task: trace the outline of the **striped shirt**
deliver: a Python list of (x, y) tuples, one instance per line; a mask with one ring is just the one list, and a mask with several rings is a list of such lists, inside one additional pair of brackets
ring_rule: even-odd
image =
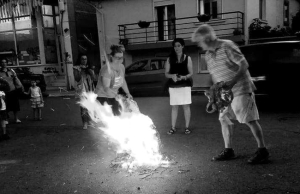
[[(205, 59), (207, 63), (208, 69), (213, 78), (217, 82), (224, 81), (224, 82), (232, 80), (236, 75), (243, 60), (246, 60), (238, 47), (232, 41), (228, 40), (218, 40), (221, 42), (217, 48), (213, 51), (207, 51), (205, 55)], [(256, 89), (254, 83), (252, 82), (250, 74), (247, 69), (246, 72), (237, 82), (232, 89), (234, 96), (238, 96), (244, 94), (251, 93)], [(249, 64), (246, 62), (247, 66)]]

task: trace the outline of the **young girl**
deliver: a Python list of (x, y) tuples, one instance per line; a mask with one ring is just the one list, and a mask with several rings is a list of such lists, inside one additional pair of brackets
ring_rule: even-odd
[[(28, 91), (29, 92), (24, 92), (24, 94), (29, 95), (31, 95), (31, 99), (32, 103), (31, 107), (33, 108), (33, 116), (34, 120), (38, 120), (41, 121), (42, 119), (41, 112), (41, 108), (44, 107), (44, 103), (43, 98), (41, 91), (41, 89), (36, 85), (36, 81), (32, 80), (34, 81), (31, 81), (31, 86)], [(37, 116), (36, 114), (37, 111)]]
[(3, 134), (2, 139), (5, 140), (11, 139), (10, 138), (6, 132), (6, 124), (5, 122), (7, 118), (6, 108), (5, 99), (4, 101), (5, 95), (6, 94), (2, 91), (0, 91), (0, 119), (1, 125), (3, 132)]

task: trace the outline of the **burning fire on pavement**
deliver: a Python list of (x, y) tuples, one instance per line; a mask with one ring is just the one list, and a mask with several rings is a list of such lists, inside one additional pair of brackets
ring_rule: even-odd
[(159, 135), (151, 118), (145, 115), (140, 112), (136, 102), (130, 99), (120, 96), (118, 100), (122, 108), (120, 116), (114, 116), (114, 115), (110, 106), (106, 104), (102, 105), (96, 100), (97, 95), (93, 93), (83, 93), (80, 103), (83, 107), (88, 109), (89, 114), (92, 120), (96, 123), (96, 127), (103, 131), (107, 140), (114, 145), (118, 157), (112, 162), (112, 165), (121, 167), (130, 171), (139, 167), (143, 167), (147, 166), (151, 168), (160, 167), (168, 167), (170, 163), (167, 157), (163, 156), (160, 151), (160, 147), (161, 145)]

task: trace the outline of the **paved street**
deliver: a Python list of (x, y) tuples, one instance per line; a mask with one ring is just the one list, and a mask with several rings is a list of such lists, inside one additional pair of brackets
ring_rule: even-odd
[(152, 174), (146, 176), (138, 172), (129, 173), (123, 170), (112, 168), (111, 163), (117, 156), (110, 148), (109, 143), (103, 138), (101, 130), (90, 127), (87, 131), (82, 129), (78, 106), (75, 102), (74, 97), (46, 97), (42, 121), (33, 121), (29, 100), (21, 100), (21, 107), (20, 118), (23, 124), (8, 124), (11, 140), (0, 142), (0, 193), (6, 194), (77, 193), (89, 194), (104, 193), (128, 194), (139, 193), (177, 194), (224, 193), (232, 194), (239, 193), (253, 194), (274, 193), (300, 193), (300, 168), (299, 164), (300, 154), (300, 112), (282, 112), (261, 111), (261, 124), (264, 130), (267, 147), (270, 149), (272, 163), (252, 166), (246, 163), (247, 159), (256, 151), (256, 144), (252, 135), (246, 126), (238, 124), (235, 128), (234, 148), (239, 157), (235, 160), (224, 162), (211, 162), (210, 159), (221, 151), (223, 144), (220, 128), (217, 118), (217, 114), (209, 114), (205, 112), (206, 98), (201, 95), (193, 95), (191, 128), (192, 132), (189, 136), (183, 133), (184, 122), (182, 110), (179, 111), (178, 120), (179, 133), (170, 136), (165, 133), (170, 129), (171, 110), (168, 97), (135, 98), (141, 111), (152, 119), (160, 134), (162, 145), (162, 153), (176, 162), (169, 167), (155, 169)]

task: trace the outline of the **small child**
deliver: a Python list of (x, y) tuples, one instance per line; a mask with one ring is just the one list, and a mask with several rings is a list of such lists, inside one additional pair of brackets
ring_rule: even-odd
[[(34, 81), (31, 81), (31, 86), (28, 91), (29, 92), (24, 92), (24, 94), (29, 95), (31, 95), (31, 99), (30, 99), (32, 102), (31, 106), (33, 109), (33, 116), (34, 120), (38, 120), (41, 121), (42, 119), (42, 117), (41, 108), (44, 107), (44, 103), (43, 98), (41, 91), (41, 89), (36, 85), (36, 81), (32, 80)], [(36, 111), (38, 115), (36, 117)]]
[(10, 139), (10, 138), (7, 133), (6, 128), (6, 122), (5, 122), (7, 118), (6, 108), (5, 99), (4, 101), (5, 97), (5, 93), (2, 91), (0, 91), (0, 119), (1, 125), (3, 132), (3, 137), (2, 135), (3, 140), (7, 140)]

